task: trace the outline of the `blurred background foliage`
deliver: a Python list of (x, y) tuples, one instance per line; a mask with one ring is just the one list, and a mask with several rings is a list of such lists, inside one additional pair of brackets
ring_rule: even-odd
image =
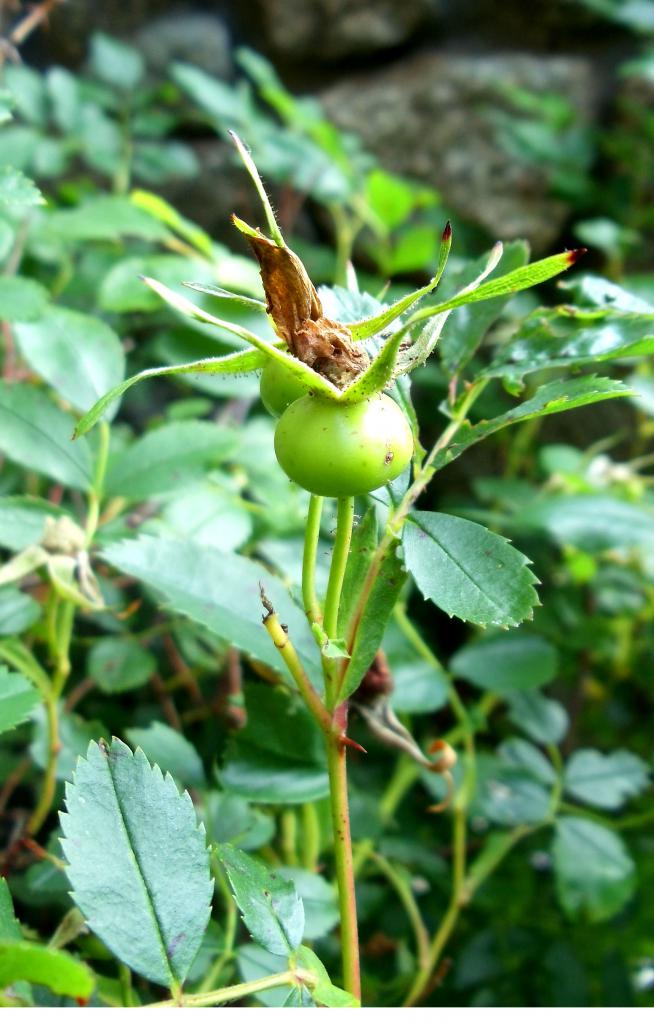
[[(633, 399), (516, 426), (440, 473), (422, 506), (457, 513), (501, 530), (532, 558), (542, 602), (533, 622), (514, 632), (478, 635), (407, 593), (411, 624), (402, 610), (389, 627), (384, 646), (395, 678), (393, 706), (420, 737), (447, 733), (449, 670), (478, 730), (478, 791), (471, 819), (472, 849), (491, 828), (525, 828), (525, 836), (465, 911), (430, 998), (449, 1005), (651, 1005), (654, 988), (653, 809), (648, 795), (654, 663), (654, 513), (651, 486), (654, 380), (648, 355), (654, 332), (654, 4), (629, 0), (560, 0), (530, 4), (484, 0), (264, 0), (235, 3), (68, 3), (50, 6), (47, 22), (23, 40), (11, 37), (22, 16), (16, 4), (1, 3), (5, 39), (0, 100), (0, 316), (3, 320), (3, 410), (11, 390), (42, 440), (14, 435), (0, 409), (0, 544), (7, 559), (39, 543), (47, 517), (80, 519), (94, 441), (63, 469), (42, 438), (64, 437), (75, 414), (128, 372), (232, 351), (234, 339), (196, 323), (183, 325), (138, 278), (147, 273), (187, 296), (184, 281), (260, 296), (259, 272), (228, 221), (233, 211), (256, 224), (261, 216), (225, 136), (232, 127), (246, 140), (270, 189), (284, 233), (343, 318), (350, 259), (365, 293), (393, 296), (429, 279), (444, 221), (453, 220), (455, 244), (442, 295), (471, 278), (471, 263), (498, 237), (509, 241), (505, 267), (565, 247), (588, 246), (586, 261), (557, 286), (454, 314), (435, 359), (415, 375), (413, 395), (426, 443), (442, 429), (441, 401), (466, 380), (467, 349), (474, 368), (508, 342), (515, 356), (479, 401), (480, 417), (501, 414), (529, 372), (526, 397), (557, 366), (599, 356), (637, 391)], [(60, 783), (90, 739), (116, 732), (191, 787), (210, 835), (285, 862), (315, 909), (312, 934), (328, 964), (338, 959), (332, 899), (303, 858), (299, 806), (311, 799), (323, 815), (324, 777), (311, 736), (300, 737), (286, 702), (262, 682), (270, 672), (251, 658), (241, 665), (226, 635), (141, 569), (142, 589), (97, 561), (95, 572), (107, 608), (79, 610), (68, 694), (61, 720)], [(96, 536), (101, 548), (134, 535), (205, 544), (236, 589), (241, 553), (298, 583), (305, 499), (277, 469), (256, 379), (205, 377), (148, 383), (126, 397), (113, 430), (107, 489), (110, 504)], [(368, 859), (361, 872), (360, 905), (368, 1003), (397, 1005), (415, 969), (414, 940), (399, 893), (406, 882), (433, 932), (449, 900), (448, 819), (424, 815), (434, 782), (377, 745), (360, 723), (354, 733), (371, 752), (352, 767), (354, 832), (361, 844), (373, 840), (383, 860)], [(0, 753), (5, 864), (21, 921), (47, 936), (70, 906), (60, 872), (13, 842), (45, 762), (44, 722), (38, 717), (4, 735)], [(30, 675), (15, 650), (47, 644), (47, 580), (41, 568), (0, 586), (0, 655)], [(120, 1001), (120, 983), (98, 941), (82, 934), (77, 941), (103, 977), (102, 999)], [(262, 332), (270, 329), (260, 312), (202, 293), (198, 302)], [(226, 943), (222, 924), (215, 921), (195, 972), (199, 978)], [(245, 978), (276, 968), (241, 944), (235, 958)], [(526, 370), (515, 353), (525, 338), (544, 355)], [(552, 779), (560, 783), (555, 831), (545, 826)], [(425, 661), (416, 626), (439, 660)]]

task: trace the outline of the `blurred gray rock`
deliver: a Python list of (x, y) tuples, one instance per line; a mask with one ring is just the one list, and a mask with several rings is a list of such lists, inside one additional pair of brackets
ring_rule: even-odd
[(96, 31), (102, 31), (129, 41), (130, 35), (143, 24), (164, 12), (172, 6), (171, 0), (119, 0), (69, 0), (56, 5), (49, 16), (47, 35), (48, 52), (51, 60), (74, 66), (80, 64), (86, 56), (89, 37)]
[(404, 43), (417, 29), (434, 15), (438, 8), (439, 0), (259, 0), (259, 11), (264, 34), (272, 47), (279, 53), (294, 59), (306, 59), (312, 61), (328, 61), (359, 53), (369, 53), (394, 47)]
[(156, 73), (165, 73), (173, 61), (182, 61), (192, 63), (214, 76), (228, 79), (232, 70), (229, 35), (223, 21), (217, 16), (208, 13), (178, 12), (157, 18), (140, 28), (133, 43), (141, 52), (149, 69)]
[(429, 183), (441, 192), (448, 207), (465, 219), (482, 226), (491, 236), (504, 238), (527, 237), (538, 251), (546, 248), (558, 235), (568, 213), (566, 204), (548, 195), (547, 171), (537, 165), (520, 162), (503, 148), (498, 139), (495, 119), (498, 111), (511, 110), (502, 90), (508, 85), (539, 93), (564, 94), (583, 124), (594, 119), (598, 100), (591, 63), (579, 58), (506, 53), (488, 56), (425, 54), (398, 62), (387, 69), (350, 78), (323, 93), (321, 99), (330, 118), (341, 128), (358, 133), (366, 146), (389, 170)]

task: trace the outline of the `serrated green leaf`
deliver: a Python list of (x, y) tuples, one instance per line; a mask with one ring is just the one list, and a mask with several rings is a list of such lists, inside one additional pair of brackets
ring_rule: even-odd
[(30, 321), (38, 319), (44, 310), (48, 296), (46, 289), (37, 281), (19, 276), (2, 276), (0, 280), (0, 320), (9, 321)]
[(0, 388), (0, 448), (8, 458), (29, 469), (33, 469), (67, 486), (86, 491), (90, 487), (92, 476), (92, 462), (90, 450), (86, 441), (76, 444), (72, 443), (73, 420), (54, 404), (45, 394), (30, 385), (22, 383), (14, 384), (1, 383)]
[(503, 695), (510, 695), (518, 691), (535, 689), (549, 682), (555, 677), (558, 667), (557, 649), (544, 637), (523, 631), (511, 634), (502, 633), (477, 640), (460, 648), (450, 662), (449, 667), (453, 674), (470, 682), (481, 688)]
[(244, 922), (253, 939), (272, 954), (289, 955), (301, 944), (304, 928), (304, 908), (293, 883), (268, 870), (261, 861), (254, 859), (226, 843), (218, 848), (218, 855), (227, 873), (235, 898), (243, 917)]
[(642, 759), (626, 750), (615, 750), (606, 755), (594, 749), (582, 749), (574, 752), (567, 763), (564, 778), (565, 791), (580, 802), (607, 810), (617, 810), (630, 798), (636, 796), (648, 787), (650, 781), (648, 766)]
[(21, 674), (8, 671), (5, 666), (0, 666), (0, 733), (6, 732), (27, 719), (36, 706), (40, 703), (41, 698), (37, 689)]
[(73, 783), (66, 786), (66, 812), (61, 815), (63, 834), (62, 846), (67, 862), (66, 872), (73, 887), (73, 897), (92, 929), (119, 959), (151, 981), (170, 987), (182, 984), (201, 943), (210, 914), (212, 888), (203, 826), (199, 826), (188, 794), (180, 795), (170, 775), (165, 778), (158, 767), (150, 765), (142, 751), (133, 752), (116, 738), (111, 745), (90, 743), (86, 759), (79, 759)]
[(278, 869), (278, 874), (293, 883), (303, 904), (305, 916), (303, 935), (303, 939), (307, 941), (318, 939), (328, 934), (339, 921), (339, 912), (335, 888), (322, 875), (297, 867), (284, 866)]
[(86, 1000), (90, 997), (95, 985), (94, 976), (88, 967), (64, 951), (52, 949), (36, 943), (23, 941), (11, 943), (0, 942), (0, 988), (4, 988), (17, 982), (24, 981), (45, 986), (57, 994)]
[(510, 425), (580, 407), (613, 398), (628, 397), (633, 393), (631, 388), (621, 382), (591, 375), (584, 377), (550, 382), (539, 387), (531, 398), (503, 414), (490, 420), (483, 420), (472, 426), (466, 424), (458, 431), (455, 440), (439, 453), (433, 463), (435, 468), (439, 469), (452, 462), (470, 447), (494, 433)]
[[(70, 309), (51, 306), (36, 323), (18, 323), (14, 329), (16, 340), (23, 356), (32, 368), (65, 399), (78, 409), (85, 409), (122, 380), (125, 367), (125, 357), (119, 338), (111, 328), (101, 320)], [(107, 418), (112, 418), (116, 407), (107, 410)]]
[(499, 350), (488, 372), (491, 376), (500, 376), (519, 381), (527, 374), (546, 368), (582, 365), (586, 363), (620, 359), (654, 352), (654, 314), (586, 311), (559, 309), (538, 309), (522, 323), (515, 338)]
[(406, 524), (402, 541), (405, 564), (426, 599), (431, 600), (448, 614), (481, 625), (513, 626), (530, 617), (537, 598), (533, 585), (538, 580), (528, 568), (526, 557), (502, 537), (473, 522), (441, 513), (414, 512)]
[(78, 422), (75, 429), (75, 437), (80, 438), (91, 429), (109, 406), (135, 384), (152, 377), (163, 376), (217, 374), (243, 374), (255, 371), (263, 366), (266, 358), (254, 349), (218, 357), (214, 357), (177, 365), (151, 368), (134, 375), (108, 391)]
[(558, 819), (552, 849), (557, 893), (564, 910), (572, 919), (585, 918), (593, 922), (605, 921), (613, 917), (633, 894), (636, 881), (634, 864), (621, 837), (600, 824), (581, 818), (567, 816)]

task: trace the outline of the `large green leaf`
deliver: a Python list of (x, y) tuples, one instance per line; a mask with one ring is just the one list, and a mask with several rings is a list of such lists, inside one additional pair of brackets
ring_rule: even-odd
[(387, 553), (381, 565), (379, 574), (362, 609), (359, 603), (362, 597), (367, 572), (377, 545), (378, 531), (375, 511), (370, 509), (354, 531), (347, 565), (339, 614), (339, 636), (346, 636), (349, 624), (354, 622), (354, 616), (360, 616), (351, 655), (346, 667), (342, 685), (341, 698), (345, 699), (354, 692), (371, 663), (381, 643), (390, 616), (406, 576), (395, 545)]
[(434, 461), (435, 468), (441, 468), (460, 456), (465, 450), (499, 430), (514, 424), (618, 397), (629, 397), (633, 392), (630, 387), (618, 381), (592, 375), (583, 377), (550, 382), (539, 387), (533, 396), (507, 412), (490, 420), (483, 420), (472, 426), (465, 423), (457, 433), (455, 440), (440, 452)]
[(41, 699), (39, 693), (35, 688), (25, 677), (18, 673), (8, 671), (6, 667), (0, 665), (0, 733), (8, 731), (27, 719), (32, 711), (39, 703)]
[[(47, 309), (41, 318), (32, 323), (18, 323), (14, 329), (17, 342), (23, 356), (35, 371), (76, 408), (82, 410), (93, 404), (106, 392), (122, 380), (125, 367), (125, 357), (119, 338), (111, 328), (101, 320), (70, 309), (52, 306)], [(111, 418), (118, 406), (107, 409), (107, 417)]]
[(615, 750), (606, 755), (594, 749), (583, 749), (575, 751), (567, 763), (564, 778), (565, 789), (571, 796), (584, 803), (607, 810), (617, 810), (631, 797), (637, 796), (650, 784), (648, 765), (640, 758), (626, 750)]
[(517, 337), (498, 351), (489, 372), (494, 376), (503, 376), (520, 381), (524, 375), (545, 368), (581, 365), (585, 363), (621, 359), (628, 357), (646, 355), (654, 352), (654, 314), (607, 312), (589, 312), (564, 308), (536, 310), (519, 328)]
[(151, 981), (170, 987), (182, 984), (201, 943), (210, 914), (212, 886), (203, 826), (199, 826), (188, 794), (180, 795), (170, 775), (164, 778), (158, 766), (151, 766), (140, 749), (135, 754), (117, 738), (111, 745), (90, 743), (86, 759), (79, 759), (73, 783), (67, 785), (66, 812), (61, 817), (64, 837), (62, 844), (68, 864), (66, 870), (73, 888), (73, 898), (84, 914), (89, 925), (118, 958)]
[(579, 817), (565, 816), (557, 820), (555, 837), (552, 848), (557, 892), (564, 910), (573, 918), (586, 918), (594, 922), (610, 919), (619, 911), (634, 892), (636, 880), (634, 864), (620, 836), (601, 825)]
[(318, 650), (304, 614), (293, 602), (282, 583), (253, 561), (230, 552), (222, 552), (215, 548), (199, 545), (189, 540), (172, 540), (143, 536), (136, 540), (120, 542), (105, 549), (100, 556), (119, 570), (128, 573), (162, 593), (171, 608), (203, 624), (228, 643), (281, 672), (286, 673), (285, 665), (262, 625), (260, 591), (261, 584), (284, 622), (305, 666), (318, 683), (322, 677)]
[(209, 358), (172, 366), (156, 367), (142, 371), (110, 389), (79, 421), (75, 429), (75, 436), (79, 438), (89, 431), (112, 403), (130, 388), (143, 380), (159, 376), (189, 375), (193, 377), (199, 377), (204, 374), (240, 374), (249, 373), (262, 367), (266, 357), (254, 348), (224, 356)]
[(9, 321), (31, 321), (40, 317), (46, 305), (48, 294), (45, 288), (36, 281), (31, 279), (18, 276), (2, 276), (0, 280), (0, 320)]
[(91, 483), (91, 454), (86, 440), (76, 444), (72, 442), (73, 420), (55, 405), (44, 393), (26, 383), (12, 384), (1, 383), (0, 388), (0, 449), (10, 459), (29, 469), (35, 470), (65, 485), (86, 491)]
[(88, 967), (64, 951), (52, 949), (36, 943), (22, 941), (18, 942), (0, 942), (0, 990), (21, 980), (45, 986), (57, 994), (85, 1000), (89, 998), (95, 986), (94, 976)]
[(237, 903), (241, 911), (244, 922), (253, 939), (269, 952), (279, 955), (290, 955), (301, 943), (304, 930), (304, 906), (292, 882), (267, 869), (263, 863), (227, 844), (219, 847), (218, 852), (221, 862), (225, 868)]
[(108, 494), (138, 501), (185, 489), (193, 481), (203, 476), (203, 467), (219, 464), (235, 452), (238, 446), (238, 437), (234, 431), (210, 422), (191, 420), (181, 423), (170, 423), (145, 434), (110, 461), (105, 488)]
[(450, 662), (450, 670), (456, 675), (482, 688), (503, 695), (509, 695), (515, 692), (535, 689), (551, 681), (556, 674), (558, 663), (556, 647), (540, 635), (523, 631), (511, 634), (502, 633), (480, 639), (460, 648)]
[(413, 512), (406, 525), (402, 540), (405, 563), (426, 599), (430, 599), (448, 614), (481, 625), (513, 626), (530, 617), (537, 598), (533, 585), (537, 581), (527, 564), (528, 560), (504, 538), (475, 523), (443, 513)]

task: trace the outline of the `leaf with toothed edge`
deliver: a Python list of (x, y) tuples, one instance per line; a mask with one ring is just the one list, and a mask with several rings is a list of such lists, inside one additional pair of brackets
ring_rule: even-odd
[(490, 420), (483, 420), (473, 425), (464, 423), (451, 443), (438, 453), (433, 463), (434, 469), (440, 469), (453, 461), (469, 448), (494, 433), (514, 424), (545, 416), (570, 410), (614, 398), (630, 397), (634, 392), (628, 385), (616, 380), (589, 375), (582, 377), (553, 381), (540, 386), (530, 398), (497, 417)]
[(483, 626), (515, 626), (533, 615), (533, 607), (539, 603), (533, 584), (539, 582), (528, 567), (528, 559), (506, 539), (471, 521), (443, 513), (413, 512), (407, 522), (402, 539), (405, 564), (425, 598), (431, 600), (449, 615)]
[(211, 910), (212, 885), (204, 829), (198, 822), (190, 797), (179, 792), (170, 774), (164, 777), (158, 766), (150, 764), (140, 748), (134, 753), (116, 737), (110, 744), (91, 742), (85, 758), (79, 758), (72, 783), (66, 785), (66, 812), (61, 814), (66, 871), (73, 890), (71, 894), (91, 929), (120, 960), (149, 980), (173, 989), (182, 984), (201, 944)]
[(242, 852), (227, 843), (217, 849), (220, 860), (227, 873), (235, 898), (251, 937), (270, 953), (289, 956), (298, 947), (302, 940), (305, 922), (304, 907), (293, 883), (271, 871), (260, 861)]

